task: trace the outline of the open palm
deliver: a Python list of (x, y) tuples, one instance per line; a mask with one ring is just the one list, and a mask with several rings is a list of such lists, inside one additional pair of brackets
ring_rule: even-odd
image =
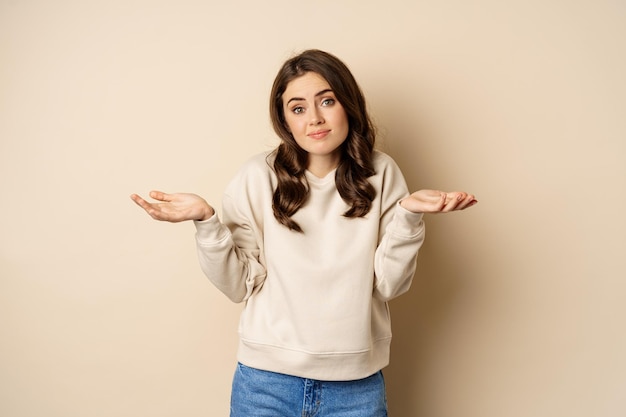
[(464, 192), (446, 192), (435, 190), (421, 190), (411, 194), (410, 196), (402, 200), (401, 205), (408, 210), (417, 213), (442, 213), (465, 209), (472, 206), (477, 203), (475, 196)]
[(214, 213), (214, 209), (201, 197), (195, 194), (185, 193), (179, 193), (169, 194), (158, 191), (151, 191), (149, 196), (160, 202), (152, 203), (145, 200), (137, 194), (132, 194), (131, 198), (135, 203), (141, 207), (153, 218), (160, 221), (177, 222), (192, 220), (205, 220), (211, 217)]

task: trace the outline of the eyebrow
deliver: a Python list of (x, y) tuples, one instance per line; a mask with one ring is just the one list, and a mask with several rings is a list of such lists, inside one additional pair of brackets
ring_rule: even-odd
[[(316, 94), (315, 93), (315, 97), (318, 97), (325, 94), (331, 92), (332, 94), (333, 90), (329, 88), (321, 91)], [(306, 99), (298, 97), (294, 97), (290, 99), (289, 99), (286, 104), (288, 104), (293, 101), (303, 101)]]

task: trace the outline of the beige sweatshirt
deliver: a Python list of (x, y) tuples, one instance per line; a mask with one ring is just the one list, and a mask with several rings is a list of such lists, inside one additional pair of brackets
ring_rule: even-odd
[(346, 218), (341, 215), (349, 208), (338, 194), (334, 180), (335, 170), (322, 179), (306, 172), (310, 192), (307, 203), (293, 216), (305, 233), (294, 232), (277, 222), (272, 213), (272, 198), (277, 179), (272, 169), (273, 154), (258, 155), (247, 162), (227, 187), (223, 201), (223, 223), (215, 215), (206, 221), (196, 222), (196, 240), (201, 268), (214, 285), (234, 302), (247, 302), (240, 318), (238, 360), (247, 366), (307, 378), (323, 380), (354, 380), (369, 376), (388, 365), (391, 336), (391, 325), (387, 301), (408, 290), (415, 270), (418, 251), (425, 237), (422, 214), (411, 213), (400, 206), (399, 201), (408, 195), (406, 183), (396, 163), (386, 154), (377, 151), (373, 154), (376, 174), (369, 179), (377, 191), (371, 210), (364, 218)]

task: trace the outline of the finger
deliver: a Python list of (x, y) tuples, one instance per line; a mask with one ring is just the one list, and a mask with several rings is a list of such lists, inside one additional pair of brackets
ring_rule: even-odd
[(137, 205), (141, 207), (145, 210), (147, 211), (151, 206), (152, 205), (138, 195), (136, 194), (132, 194), (130, 197)]
[(451, 204), (445, 208), (450, 211), (463, 210), (472, 206), (477, 203), (475, 196), (463, 192), (459, 192), (455, 194), (457, 194), (456, 201), (457, 201), (455, 205)]
[(474, 205), (478, 202), (475, 198), (474, 196), (469, 196), (457, 206), (457, 210), (463, 210), (470, 207)]
[(449, 193), (445, 193), (446, 197), (445, 205), (443, 207), (441, 211), (444, 212), (449, 212), (454, 210), (463, 202), (467, 195), (466, 193), (462, 192), (451, 192)]
[(448, 196), (446, 192), (440, 192), (440, 200), (437, 207), (439, 211), (444, 209), (445, 206), (449, 203), (448, 200)]
[(433, 210), (434, 214), (443, 210), (447, 203), (447, 193), (443, 192), (438, 192), (440, 193), (438, 199), (435, 204)]
[(467, 207), (467, 206), (474, 198), (473, 196), (468, 194), (464, 192), (457, 192), (456, 203), (451, 209), (450, 211), (462, 210)]
[(445, 204), (440, 211), (444, 213), (450, 212), (455, 210), (458, 204), (458, 201), (456, 200), (452, 200)]
[(156, 200), (161, 201), (169, 202), (172, 201), (172, 196), (169, 194), (156, 190), (154, 190), (149, 193), (150, 197)]
[(464, 198), (466, 194), (462, 192), (449, 192), (445, 193), (446, 197), (446, 204), (447, 204), (453, 201), (459, 201)]

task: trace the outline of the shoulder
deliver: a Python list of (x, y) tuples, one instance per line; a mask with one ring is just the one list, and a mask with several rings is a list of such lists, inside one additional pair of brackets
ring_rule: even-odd
[(390, 171), (394, 171), (400, 173), (400, 169), (394, 159), (389, 155), (383, 152), (378, 150), (374, 150), (372, 155), (372, 159), (374, 167), (377, 173), (381, 172)]
[(375, 150), (372, 156), (372, 158), (376, 174), (369, 179), (373, 186), (385, 194), (389, 193), (393, 194), (393, 198), (398, 198), (395, 195), (396, 191), (401, 194), (406, 193), (407, 187), (404, 175), (395, 161), (391, 156), (381, 151)]
[(273, 174), (273, 169), (274, 151), (269, 151), (254, 155), (244, 162), (234, 176), (233, 181), (240, 180), (252, 180), (256, 178), (267, 178), (268, 176)]
[(273, 167), (274, 151), (269, 151), (254, 155), (244, 162), (231, 180), (226, 190), (226, 194), (237, 194), (243, 190), (253, 188), (272, 186), (275, 181), (275, 177)]

